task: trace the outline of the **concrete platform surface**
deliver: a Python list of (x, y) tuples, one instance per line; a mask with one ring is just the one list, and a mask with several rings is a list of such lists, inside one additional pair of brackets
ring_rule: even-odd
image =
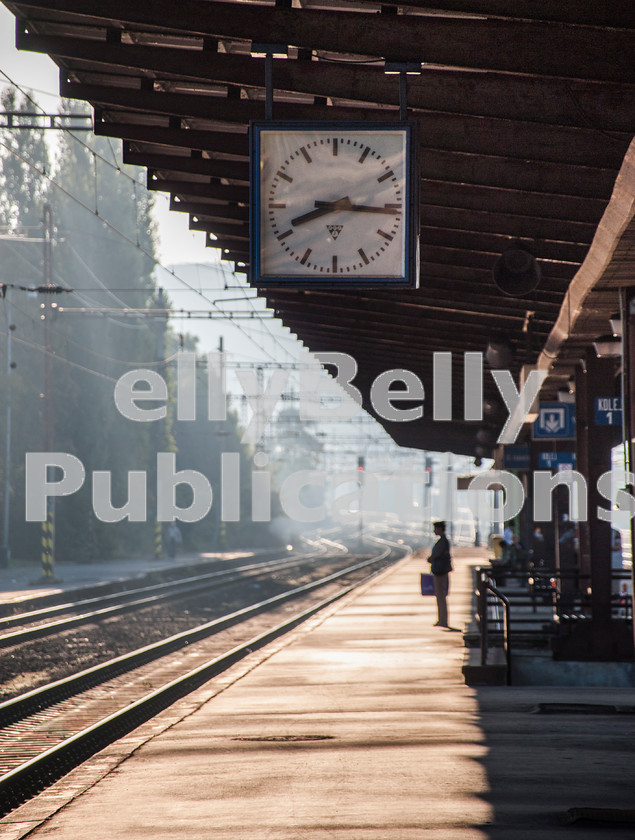
[[(373, 840), (536, 840), (635, 837), (635, 828), (624, 811), (635, 806), (633, 786), (635, 714), (537, 714), (538, 703), (566, 702), (635, 705), (635, 690), (543, 687), (466, 687), (460, 674), (464, 655), (462, 633), (435, 627), (435, 600), (418, 595), (418, 574), (428, 564), (411, 556), (289, 636), (232, 669), (74, 771), (41, 796), (0, 821), (0, 839), (13, 840), (23, 837), (54, 840)], [(470, 566), (485, 560), (476, 550), (456, 549), (450, 596), (450, 622), (459, 630), (468, 622), (472, 594)]]

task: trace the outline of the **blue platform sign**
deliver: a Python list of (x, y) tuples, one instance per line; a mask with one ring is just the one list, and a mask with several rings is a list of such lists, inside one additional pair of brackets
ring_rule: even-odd
[(551, 469), (555, 470), (566, 469), (574, 469), (576, 465), (576, 457), (574, 452), (540, 452), (538, 455), (538, 465), (539, 469)]
[(554, 402), (539, 403), (539, 414), (533, 426), (533, 438), (555, 440), (575, 438), (575, 407), (574, 403)]
[(524, 445), (518, 445), (516, 446), (505, 446), (503, 452), (503, 463), (504, 469), (530, 470), (530, 458), (529, 447)]
[(595, 397), (595, 425), (618, 426), (622, 425), (622, 402), (620, 397)]

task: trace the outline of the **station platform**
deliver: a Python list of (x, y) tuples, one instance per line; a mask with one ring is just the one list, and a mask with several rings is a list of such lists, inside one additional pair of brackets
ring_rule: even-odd
[[(451, 630), (435, 627), (435, 601), (419, 595), (419, 572), (428, 570), (423, 557), (409, 556), (278, 641), (246, 659), (94, 757), (38, 797), (0, 820), (1, 840), (79, 840), (405, 840), (537, 840), (633, 837), (632, 773), (635, 715), (617, 711), (635, 707), (635, 689), (466, 686), (461, 673), (465, 650), (461, 631), (471, 618), (472, 566), (486, 561), (480, 549), (455, 549), (449, 597)], [(539, 713), (540, 704), (615, 704), (615, 713)]]

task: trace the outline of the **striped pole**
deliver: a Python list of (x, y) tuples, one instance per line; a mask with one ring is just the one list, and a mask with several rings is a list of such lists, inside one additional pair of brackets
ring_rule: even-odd
[(160, 559), (162, 555), (163, 548), (162, 541), (162, 523), (156, 520), (155, 527), (155, 546), (154, 551), (155, 559)]
[(42, 541), (41, 564), (42, 578), (52, 579), (54, 576), (54, 511), (50, 508), (47, 512), (47, 520), (42, 523)]

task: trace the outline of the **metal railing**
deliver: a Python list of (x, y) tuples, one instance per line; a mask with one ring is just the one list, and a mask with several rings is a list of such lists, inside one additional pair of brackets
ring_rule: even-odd
[[(496, 629), (502, 633), (506, 662), (506, 685), (512, 685), (512, 655), (510, 637), (510, 601), (492, 582), (490, 577), (491, 569), (477, 568), (477, 600), (480, 635), (481, 665), (486, 666), (490, 644), (490, 623), (496, 625)], [(496, 600), (492, 601), (490, 594), (494, 596)]]
[[(570, 632), (571, 625), (591, 620), (591, 599), (585, 585), (590, 576), (581, 574), (576, 570), (562, 571), (539, 567), (520, 570), (504, 568), (494, 561), (491, 566), (476, 568), (476, 602), (482, 666), (487, 665), (488, 653), (492, 647), (504, 647), (507, 669), (507, 684), (511, 685), (512, 641), (522, 647), (546, 646), (552, 638)], [(611, 602), (612, 620), (630, 623), (633, 619), (631, 595), (624, 591), (624, 581), (630, 580), (630, 572), (613, 569)]]
[[(498, 589), (506, 588), (514, 609), (530, 606), (535, 615), (539, 606), (548, 607), (552, 613), (552, 620), (557, 623), (585, 620), (591, 618), (591, 597), (589, 587), (591, 580), (590, 574), (582, 574), (576, 569), (564, 571), (545, 567), (536, 567), (530, 566), (524, 570), (514, 570), (494, 562), (488, 571)], [(629, 570), (611, 570), (612, 591), (610, 601), (613, 620), (632, 621), (632, 600), (628, 586), (631, 576)], [(514, 616), (514, 620), (527, 624), (544, 624), (545, 616), (538, 616), (533, 619), (524, 614), (518, 616)]]

